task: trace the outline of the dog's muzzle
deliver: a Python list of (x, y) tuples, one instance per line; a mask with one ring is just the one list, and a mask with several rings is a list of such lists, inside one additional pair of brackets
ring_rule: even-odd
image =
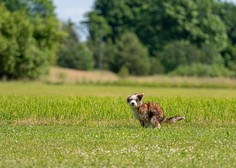
[(131, 100), (129, 104), (132, 106), (138, 107), (137, 106), (137, 102), (134, 100), (132, 100), (132, 102)]

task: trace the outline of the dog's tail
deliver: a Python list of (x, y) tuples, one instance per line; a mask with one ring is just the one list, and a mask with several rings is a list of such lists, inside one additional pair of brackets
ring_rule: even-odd
[(165, 118), (165, 121), (164, 122), (171, 124), (176, 123), (174, 122), (180, 121), (186, 118), (182, 116), (175, 116), (173, 117)]

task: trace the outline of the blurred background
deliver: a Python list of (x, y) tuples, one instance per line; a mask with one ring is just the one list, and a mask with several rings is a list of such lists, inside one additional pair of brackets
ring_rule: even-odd
[(220, 77), (234, 79), (236, 75), (236, 1), (210, 0), (150, 0), (146, 1), (138, 0), (127, 1), (123, 0), (90, 0), (82, 1), (70, 0), (66, 1), (58, 0), (0, 0), (0, 79), (5, 80), (20, 80), (24, 79), (31, 80), (45, 79), (50, 81), (75, 82), (86, 80), (116, 80), (129, 77), (175, 76), (194, 77)]

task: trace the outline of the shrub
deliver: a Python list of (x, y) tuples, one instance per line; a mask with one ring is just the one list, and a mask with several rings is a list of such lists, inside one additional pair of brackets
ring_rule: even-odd
[(154, 57), (151, 57), (150, 60), (150, 74), (152, 75), (159, 74), (163, 74), (164, 72), (164, 67), (161, 63), (159, 59)]
[(76, 44), (72, 44), (68, 49), (65, 45), (64, 47), (60, 49), (60, 51), (58, 55), (58, 65), (65, 67), (82, 70), (89, 70), (93, 69), (94, 63), (93, 57), (91, 52), (86, 45), (77, 43), (78, 44), (74, 43)]
[(202, 54), (200, 50), (195, 46), (191, 44), (187, 41), (183, 41), (175, 41), (167, 44), (163, 49), (163, 51), (159, 54), (160, 60), (165, 69), (165, 72), (169, 72), (174, 70), (176, 68), (181, 65), (185, 65), (189, 64), (193, 62), (199, 62), (201, 59)]
[(124, 78), (129, 76), (129, 71), (127, 67), (126, 66), (122, 66), (118, 74), (119, 74), (119, 76)]
[(212, 65), (196, 63), (197, 64), (188, 65), (184, 65), (180, 66), (173, 71), (169, 73), (170, 75), (177, 76), (189, 76), (206, 77), (231, 77), (235, 76), (235, 73), (231, 71), (223, 66), (217, 65), (216, 64)]
[(131, 75), (145, 75), (149, 74), (150, 66), (148, 51), (146, 47), (142, 45), (135, 33), (129, 32), (127, 32), (122, 35), (119, 40), (118, 39), (112, 48), (111, 46), (109, 51), (113, 51), (114, 52), (109, 54), (109, 59), (107, 60), (107, 56), (105, 56), (107, 61), (106, 62), (110, 64), (110, 66), (111, 70), (117, 73), (120, 71), (122, 67), (126, 67)]

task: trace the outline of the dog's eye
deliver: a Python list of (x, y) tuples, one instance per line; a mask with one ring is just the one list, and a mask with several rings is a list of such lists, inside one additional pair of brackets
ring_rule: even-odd
[(127, 101), (128, 104), (131, 100), (128, 96)]
[(129, 99), (129, 103), (132, 101), (136, 101), (136, 99)]

